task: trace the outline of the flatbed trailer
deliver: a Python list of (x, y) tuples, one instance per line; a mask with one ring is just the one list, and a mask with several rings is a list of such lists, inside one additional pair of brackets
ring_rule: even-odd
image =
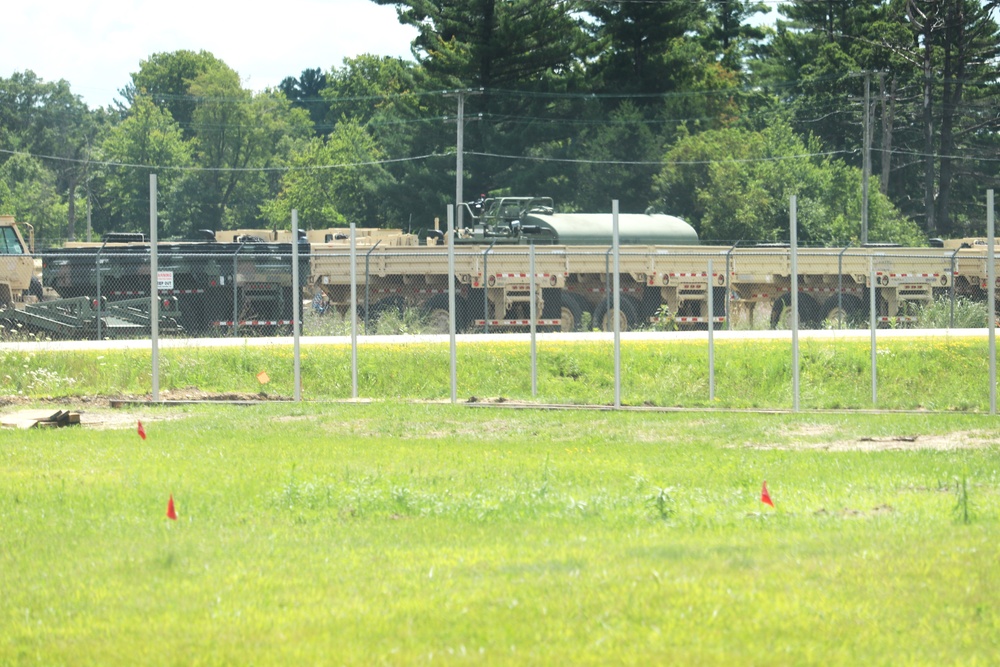
[[(648, 327), (706, 328), (710, 289), (714, 302), (713, 322), (722, 325), (739, 321), (756, 327), (755, 318), (764, 318), (770, 327), (788, 327), (791, 298), (791, 250), (786, 247), (694, 246), (632, 246), (622, 246), (618, 257), (623, 330)], [(961, 248), (906, 248), (896, 247), (802, 248), (797, 251), (797, 283), (801, 327), (819, 327), (826, 321), (867, 320), (873, 287), (879, 324), (908, 326), (918, 323), (920, 308), (945, 295), (985, 301), (987, 266), (983, 245)], [(535, 283), (537, 326), (561, 330), (578, 330), (587, 312), (595, 329), (612, 329), (610, 302), (613, 257), (609, 246), (536, 246), (533, 276), (529, 271), (529, 245), (461, 245), (454, 250), (459, 329), (522, 329), (529, 325), (531, 282)], [(364, 248), (356, 252), (356, 272), (361, 315), (376, 317), (387, 310), (414, 307), (443, 319), (447, 312), (448, 272), (447, 248), (441, 245), (400, 248)], [(311, 262), (312, 287), (343, 313), (350, 307), (350, 255), (343, 245), (314, 244)]]
[[(566, 331), (579, 330), (588, 317), (593, 329), (612, 330), (612, 214), (556, 214), (548, 197), (497, 197), (462, 206), (471, 226), (454, 230), (457, 324), (463, 330), (522, 329), (530, 325), (530, 294), (535, 293), (537, 326)], [(622, 330), (654, 326), (665, 328), (705, 328), (709, 321), (725, 326), (758, 326), (757, 318), (774, 327), (788, 327), (792, 288), (792, 251), (787, 245), (700, 245), (692, 227), (674, 217), (649, 213), (619, 215), (619, 276)], [(868, 318), (873, 294), (878, 323), (887, 326), (916, 325), (921, 309), (942, 296), (984, 301), (987, 275), (985, 242), (981, 239), (963, 239), (910, 248), (887, 245), (835, 248), (798, 248), (795, 256), (800, 325), (807, 328)], [(361, 313), (368, 319), (390, 310), (416, 307), (446, 323), (449, 279), (446, 234), (432, 229), (425, 246), (380, 247), (379, 243), (358, 243), (355, 269)], [(350, 307), (350, 263), (347, 242), (342, 238), (330, 243), (313, 243), (311, 289), (342, 313)], [(529, 255), (534, 246), (534, 273), (529, 268)]]

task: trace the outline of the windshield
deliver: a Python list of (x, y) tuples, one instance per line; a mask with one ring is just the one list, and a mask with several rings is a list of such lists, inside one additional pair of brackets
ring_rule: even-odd
[(13, 227), (2, 227), (0, 230), (0, 254), (8, 255), (23, 254), (24, 250)]

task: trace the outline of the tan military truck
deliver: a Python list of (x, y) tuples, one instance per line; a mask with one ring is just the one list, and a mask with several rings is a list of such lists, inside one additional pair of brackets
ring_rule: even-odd
[[(41, 298), (41, 282), (35, 277), (33, 252), (34, 238), (33, 228), (28, 224), (15, 222), (14, 216), (0, 216), (0, 308), (18, 303), (23, 303), (26, 297), (37, 300)], [(28, 241), (26, 242), (20, 230), (22, 226), (28, 233)]]

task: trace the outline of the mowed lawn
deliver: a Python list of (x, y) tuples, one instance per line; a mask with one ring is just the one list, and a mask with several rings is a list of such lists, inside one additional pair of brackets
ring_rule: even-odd
[[(554, 411), (387, 402), (145, 408), (87, 414), (108, 423), (71, 428), (0, 432), (0, 665), (218, 664), (817, 665), (1000, 664), (1000, 419), (975, 414), (809, 415), (698, 412)], [(765, 479), (775, 507), (760, 502)], [(171, 494), (179, 518), (165, 517)], [(148, 438), (138, 438), (135, 420), (142, 419)]]

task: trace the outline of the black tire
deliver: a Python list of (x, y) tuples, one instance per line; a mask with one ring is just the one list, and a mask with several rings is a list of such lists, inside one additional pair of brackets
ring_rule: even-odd
[(561, 323), (560, 330), (564, 332), (568, 332), (581, 331), (583, 315), (586, 309), (586, 302), (578, 295), (565, 291), (561, 291), (561, 311), (560, 315)]
[[(437, 294), (430, 298), (421, 308), (421, 315), (428, 323), (429, 333), (449, 333), (448, 319), (449, 313), (449, 294)], [(456, 313), (456, 331), (462, 332), (468, 325), (468, 308), (464, 298), (456, 295), (455, 299)]]
[[(613, 313), (613, 303), (609, 303), (609, 299), (603, 299), (594, 307), (592, 326), (597, 329), (604, 331), (613, 331), (614, 326)], [(638, 305), (635, 299), (630, 296), (622, 294), (620, 300), (620, 307), (622, 321), (620, 331), (634, 330), (638, 323)]]
[(44, 293), (41, 281), (36, 277), (32, 275), (29, 288), (27, 292), (29, 296), (34, 296), (39, 302), (42, 301)]
[[(799, 294), (798, 302), (799, 310), (799, 322), (800, 328), (814, 328), (818, 326), (819, 308), (815, 300), (809, 294)], [(791, 329), (789, 318), (791, 313), (791, 294), (786, 294), (772, 302), (771, 325), (772, 329)]]
[(867, 319), (864, 305), (861, 299), (853, 295), (831, 296), (823, 305), (821, 309), (821, 318), (833, 326), (842, 326), (849, 327), (855, 325), (859, 322)]

